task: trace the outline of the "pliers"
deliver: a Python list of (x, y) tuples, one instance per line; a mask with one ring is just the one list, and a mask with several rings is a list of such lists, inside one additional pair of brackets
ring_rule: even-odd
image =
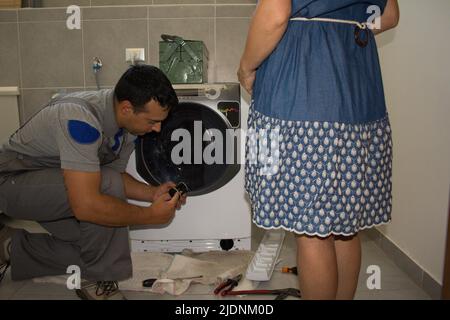
[(220, 295), (225, 296), (229, 294), (238, 284), (239, 282), (242, 278), (242, 274), (239, 274), (239, 275), (233, 278), (228, 279), (220, 284), (214, 291), (214, 294), (218, 295), (220, 292)]
[(278, 296), (274, 299), (276, 300), (283, 300), (289, 296), (291, 296), (301, 298), (301, 294), (300, 290), (292, 288), (286, 288), (286, 289), (264, 290), (257, 290), (235, 291), (229, 291), (224, 295), (274, 295)]

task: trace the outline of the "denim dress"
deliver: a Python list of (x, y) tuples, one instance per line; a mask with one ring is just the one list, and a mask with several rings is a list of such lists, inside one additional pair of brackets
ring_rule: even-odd
[[(391, 194), (392, 150), (391, 130), (387, 113), (380, 67), (375, 37), (370, 30), (362, 30), (357, 25), (337, 22), (290, 20), (285, 33), (277, 46), (257, 70), (248, 122), (249, 133), (246, 144), (245, 186), (250, 198), (254, 224), (266, 229), (283, 229), (299, 234), (326, 237), (332, 234), (350, 236), (363, 229), (389, 222), (391, 218), (392, 198)], [(292, 0), (292, 17), (341, 19), (364, 23), (376, 12), (383, 13), (387, 0)], [(363, 40), (363, 46), (355, 40)]]

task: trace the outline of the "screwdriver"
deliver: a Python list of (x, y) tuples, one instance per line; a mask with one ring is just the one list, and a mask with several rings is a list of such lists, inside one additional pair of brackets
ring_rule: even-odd
[(291, 273), (295, 275), (298, 275), (298, 271), (297, 267), (283, 267), (281, 271), (283, 273)]

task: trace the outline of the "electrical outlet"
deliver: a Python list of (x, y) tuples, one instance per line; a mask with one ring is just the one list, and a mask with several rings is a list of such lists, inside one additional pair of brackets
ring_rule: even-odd
[(126, 62), (131, 63), (129, 64), (134, 64), (138, 62), (144, 62), (145, 60), (145, 49), (143, 48), (126, 48)]

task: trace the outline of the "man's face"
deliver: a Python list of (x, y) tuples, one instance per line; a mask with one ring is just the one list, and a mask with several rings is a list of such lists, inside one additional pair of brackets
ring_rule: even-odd
[(159, 103), (154, 100), (152, 100), (146, 104), (144, 110), (137, 113), (133, 111), (129, 113), (127, 119), (126, 124), (126, 128), (131, 134), (140, 136), (153, 131), (160, 132), (161, 128), (161, 122), (166, 119), (168, 115), (169, 109), (163, 109)]

